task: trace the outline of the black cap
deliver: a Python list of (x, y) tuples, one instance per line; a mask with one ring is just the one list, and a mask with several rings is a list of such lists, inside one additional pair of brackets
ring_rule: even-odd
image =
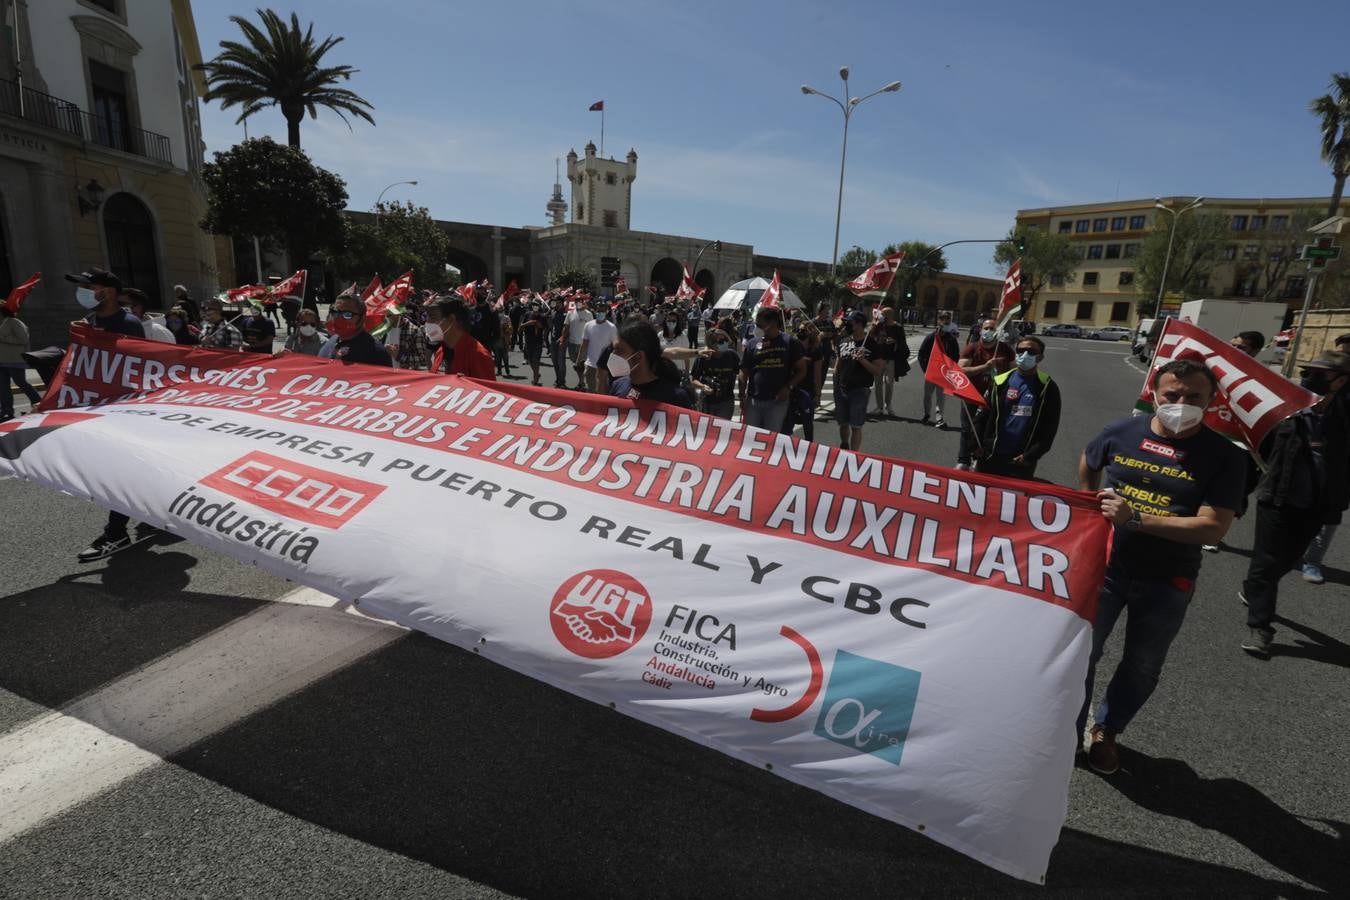
[(110, 287), (122, 291), (122, 283), (118, 277), (106, 270), (99, 268), (92, 268), (84, 272), (74, 275), (67, 273), (65, 276), (66, 280), (83, 285), (94, 285)]
[(1344, 374), (1350, 375), (1350, 353), (1335, 351), (1325, 351), (1316, 358), (1301, 364), (1300, 368), (1312, 368), (1329, 370)]
[(869, 319), (868, 313), (859, 310), (852, 313), (848, 317), (850, 321), (866, 323)]

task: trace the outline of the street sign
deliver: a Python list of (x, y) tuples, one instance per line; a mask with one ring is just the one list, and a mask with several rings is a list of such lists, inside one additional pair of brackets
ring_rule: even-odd
[(1321, 237), (1313, 244), (1303, 246), (1300, 259), (1309, 261), (1313, 268), (1324, 268), (1329, 260), (1339, 259), (1341, 248), (1335, 244), (1330, 237)]

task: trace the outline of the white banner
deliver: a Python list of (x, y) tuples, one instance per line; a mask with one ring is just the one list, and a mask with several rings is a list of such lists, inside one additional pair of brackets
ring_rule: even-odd
[(187, 349), (77, 330), (48, 411), (0, 425), (0, 470), (84, 497), (420, 630), (910, 828), (1019, 878), (1041, 883), (1061, 827), (1108, 528), (1090, 495), (839, 450), (676, 409), (587, 395), (319, 361)]

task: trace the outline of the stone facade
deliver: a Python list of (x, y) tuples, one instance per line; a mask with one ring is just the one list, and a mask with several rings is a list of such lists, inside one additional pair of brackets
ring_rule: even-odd
[(631, 148), (624, 163), (598, 157), (594, 143), (588, 143), (584, 149), (584, 157), (579, 158), (573, 149), (567, 154), (568, 176), (572, 191), (571, 222), (575, 224), (626, 230), (631, 227), (631, 206), (632, 184), (636, 179), (637, 155)]

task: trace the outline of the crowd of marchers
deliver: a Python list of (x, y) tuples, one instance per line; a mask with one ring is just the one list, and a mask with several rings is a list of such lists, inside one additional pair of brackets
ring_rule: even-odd
[[(353, 290), (336, 296), (322, 324), (316, 307), (289, 309), (284, 345), (276, 349), (277, 321), (263, 307), (232, 317), (218, 298), (197, 305), (180, 286), (165, 317), (147, 313), (145, 296), (104, 269), (66, 276), (76, 284), (76, 301), (89, 312), (79, 322), (92, 328), (171, 343), (277, 355), (296, 353), (334, 360), (492, 379), (512, 373), (511, 350), (522, 350), (534, 385), (541, 385), (545, 357), (553, 368), (553, 387), (684, 406), (772, 431), (814, 439), (813, 425), (829, 373), (841, 447), (860, 450), (868, 412), (892, 417), (895, 381), (910, 373), (911, 350), (895, 311), (863, 298), (856, 307), (821, 308), (816, 315), (772, 305), (721, 311), (700, 300), (604, 298), (552, 291), (504, 302), (485, 287), (403, 303), (373, 335), (365, 302)], [(1272, 428), (1261, 447), (1243, 449), (1205, 426), (1202, 418), (1219, 390), (1214, 373), (1201, 362), (1180, 358), (1157, 368), (1151, 381), (1153, 415), (1125, 417), (1106, 426), (1080, 453), (1077, 487), (1094, 494), (1115, 535), (1097, 610), (1085, 696), (1073, 739), (1093, 769), (1108, 775), (1120, 767), (1116, 739), (1152, 695), (1194, 593), (1204, 550), (1215, 550), (1237, 516), (1255, 515), (1255, 539), (1247, 574), (1236, 597), (1246, 608), (1245, 652), (1264, 659), (1271, 656), (1279, 581), (1296, 567), (1310, 584), (1323, 584), (1322, 560), (1350, 498), (1350, 340), (1350, 333), (1301, 368), (1302, 385), (1321, 399)], [(928, 371), (935, 353), (953, 361), (984, 401), (960, 400), (957, 469), (1029, 481), (1054, 443), (1062, 407), (1058, 385), (1043, 368), (1047, 345), (1032, 333), (1006, 341), (992, 317), (978, 321), (963, 346), (948, 313), (917, 347), (918, 369)], [(40, 396), (23, 375), (29, 334), (15, 311), (0, 308), (0, 372), (5, 375), (0, 421), (14, 417), (11, 379), (37, 404)], [(1121, 657), (1088, 724), (1097, 664), (1120, 616), (1127, 617)], [(128, 517), (113, 511), (102, 533), (78, 559), (96, 561), (131, 546)], [(922, 422), (947, 428), (942, 379), (930, 379), (922, 387)], [(1253, 357), (1263, 348), (1265, 336), (1251, 331), (1232, 336), (1231, 345)], [(157, 533), (143, 522), (137, 540)]]

